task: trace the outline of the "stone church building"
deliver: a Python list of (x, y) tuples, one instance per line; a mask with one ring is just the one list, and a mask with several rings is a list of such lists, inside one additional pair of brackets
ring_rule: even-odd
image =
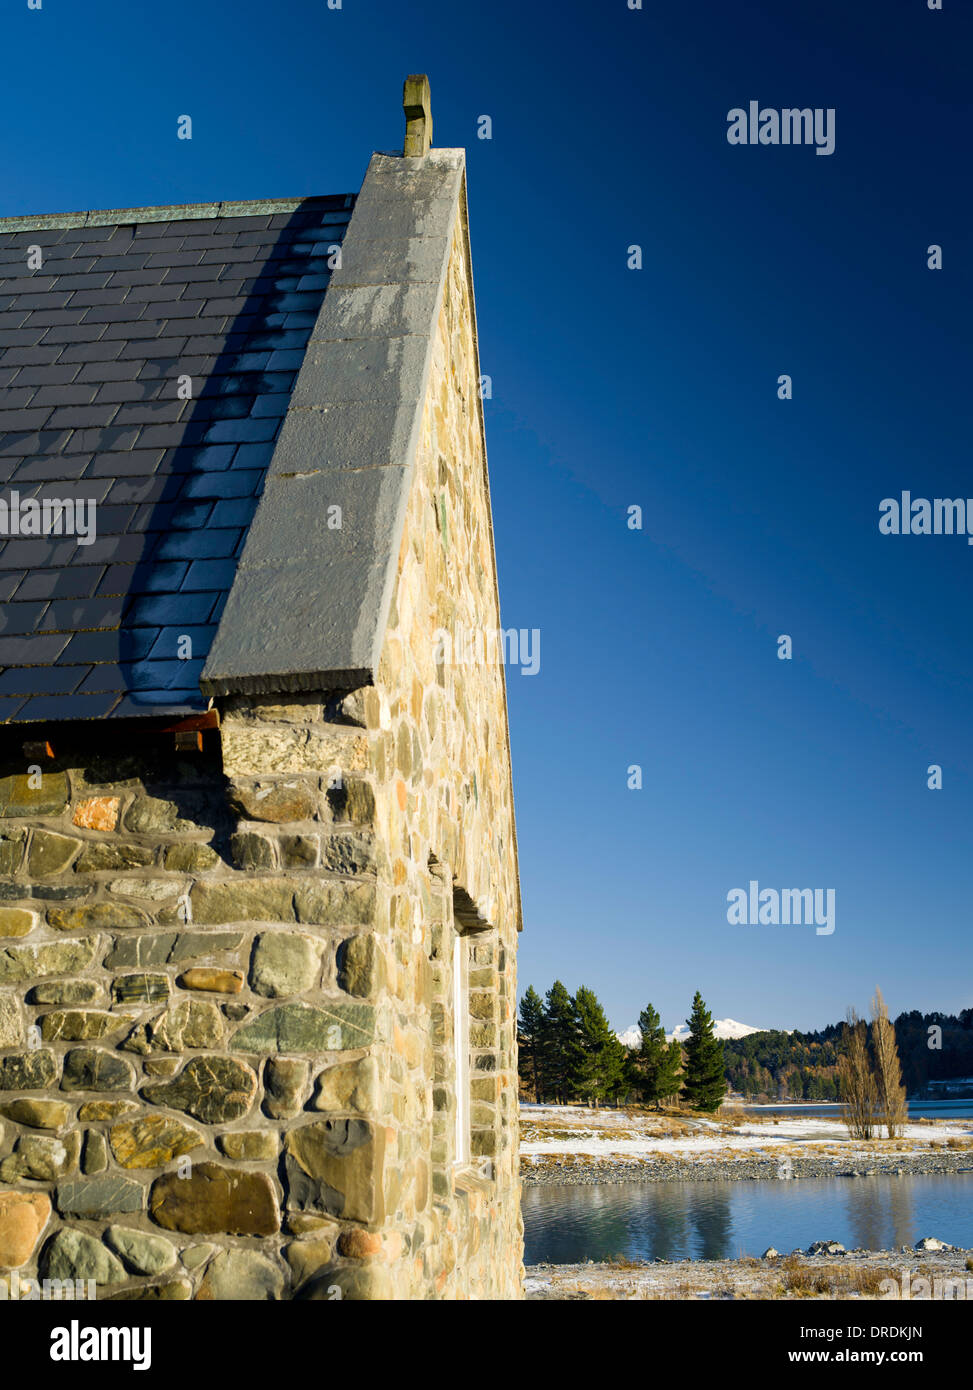
[(98, 1299), (440, 1299), (521, 1297), (522, 1249), (518, 1175), (515, 962), (521, 915), (503, 661), (452, 662), (444, 635), (500, 630), (462, 150), (432, 148), (427, 81), (408, 79), (404, 155), (374, 155), (357, 195), (116, 210), (0, 220), (0, 1276), (0, 1298), (36, 1279), (96, 1281)]

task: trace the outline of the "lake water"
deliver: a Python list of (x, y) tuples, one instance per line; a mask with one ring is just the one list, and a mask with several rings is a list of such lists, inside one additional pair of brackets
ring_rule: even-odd
[[(915, 1120), (920, 1117), (935, 1119), (952, 1119), (973, 1118), (973, 1099), (944, 1101), (909, 1101), (908, 1106), (909, 1120)], [(796, 1118), (807, 1116), (824, 1116), (840, 1118), (840, 1107), (836, 1105), (820, 1104), (769, 1104), (765, 1105), (748, 1105), (741, 1107), (745, 1112), (757, 1114), (778, 1114)]]
[(956, 1175), (882, 1176), (854, 1179), (806, 1179), (786, 1181), (666, 1182), (524, 1188), (525, 1263), (578, 1263), (589, 1259), (597, 1262), (620, 1255), (636, 1260), (734, 1258), (744, 1254), (759, 1256), (771, 1244), (784, 1254), (818, 1240), (838, 1240), (848, 1248), (891, 1249), (930, 1235), (956, 1245), (973, 1248), (973, 1172)]

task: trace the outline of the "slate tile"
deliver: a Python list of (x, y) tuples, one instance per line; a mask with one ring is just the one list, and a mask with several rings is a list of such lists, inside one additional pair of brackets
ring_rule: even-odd
[(205, 441), (214, 443), (231, 442), (266, 442), (272, 440), (277, 432), (278, 422), (274, 419), (232, 419), (214, 422), (205, 432)]
[(191, 643), (192, 659), (203, 659), (208, 652), (216, 629), (215, 625), (184, 625), (163, 628), (149, 654), (151, 660), (168, 660), (179, 659), (179, 651), (184, 648), (183, 639), (188, 638)]
[(234, 235), (232, 247), (225, 250), (213, 249), (204, 251), (201, 264), (209, 264), (216, 263), (222, 266), (226, 264), (239, 265), (245, 265), (254, 259), (259, 253), (259, 247), (255, 245), (242, 246), (238, 244), (236, 237)]
[[(53, 290), (57, 277), (53, 275), (37, 273), (4, 278), (2, 282), (4, 291), (9, 294), (33, 293)], [(26, 262), (26, 247), (24, 258)]]
[(72, 441), (72, 446), (80, 452), (90, 452), (104, 455), (110, 452), (124, 452), (133, 450), (138, 434), (138, 426), (123, 427), (110, 425), (106, 420), (101, 428), (78, 428), (76, 436)]
[(129, 692), (138, 692), (150, 690), (198, 689), (198, 672), (202, 666), (202, 661), (154, 660), (146, 660), (120, 666), (123, 683), (121, 688)]
[(271, 371), (277, 370), (297, 372), (303, 363), (305, 352), (302, 348), (284, 351), (275, 351), (270, 355), (268, 366)]
[(118, 404), (156, 399), (167, 383), (163, 381), (120, 380), (106, 382), (96, 389), (95, 403), (99, 405), (108, 404)]
[(243, 395), (213, 395), (201, 396), (195, 403), (193, 411), (193, 422), (197, 423), (202, 420), (233, 419), (245, 419), (251, 412), (252, 394)]
[(68, 322), (77, 321), (81, 314), (66, 310), (72, 293), (68, 290), (14, 295), (9, 307), (10, 310), (29, 313), (28, 324), (32, 327), (59, 322)]
[(54, 663), (70, 641), (69, 635), (34, 635), (23, 637), (0, 637), (0, 664), (7, 666), (34, 665)]
[(154, 553), (159, 559), (195, 559), (199, 558), (214, 559), (225, 558), (233, 554), (239, 535), (237, 529), (222, 529), (208, 528), (202, 531), (174, 532), (162, 538)]
[(85, 548), (85, 559), (90, 563), (136, 563), (146, 558), (152, 543), (143, 535), (129, 534), (127, 535), (100, 537)]
[(230, 558), (222, 560), (199, 560), (191, 562), (187, 574), (182, 583), (182, 590), (186, 592), (196, 590), (230, 590), (236, 572), (237, 560)]
[(118, 477), (112, 481), (107, 499), (110, 503), (132, 502), (136, 504), (158, 502), (173, 485), (170, 478), (153, 473), (151, 476)]
[(123, 343), (119, 354), (120, 360), (137, 359), (142, 366), (148, 361), (158, 358), (179, 360), (185, 348), (186, 337), (176, 338), (168, 336)]
[(185, 287), (182, 283), (174, 284), (160, 283), (157, 272), (152, 280), (146, 278), (153, 272), (145, 272), (146, 280), (129, 289), (128, 300), (133, 303), (160, 302), (179, 300), (183, 293)]
[(98, 361), (110, 361), (118, 357), (123, 344), (119, 341), (102, 341), (97, 342), (77, 343), (68, 344), (60, 354), (59, 361), (63, 363), (72, 362), (80, 362), (86, 364)]
[(185, 267), (199, 264), (202, 253), (199, 249), (183, 250), (168, 249), (164, 244), (156, 251), (150, 255), (147, 263), (149, 267)]
[(122, 692), (129, 688), (128, 679), (129, 666), (124, 667), (112, 662), (107, 662), (81, 668), (84, 678), (76, 688), (80, 694), (87, 694), (109, 692)]
[(180, 622), (196, 624), (207, 623), (218, 594), (210, 592), (190, 593), (181, 592), (177, 594), (137, 597), (126, 614), (125, 626), (157, 627)]
[(76, 631), (117, 627), (121, 620), (123, 604), (120, 598), (91, 598), (82, 600), (68, 599), (51, 601), (38, 625), (38, 631)]
[(32, 342), (30, 346), (10, 346), (3, 354), (3, 366), (40, 366), (53, 363), (59, 358), (60, 348), (56, 345), (48, 345), (36, 344)]
[(74, 539), (52, 539), (45, 536), (7, 540), (0, 555), (0, 570), (46, 568), (55, 568), (69, 563), (77, 547)]
[(109, 273), (101, 264), (98, 271), (88, 271), (84, 273), (76, 273), (73, 263), (68, 272), (58, 274), (56, 280), (56, 290), (70, 293), (75, 292), (86, 293), (95, 291), (99, 292), (107, 286), (109, 279)]
[(73, 405), (87, 405), (93, 401), (98, 388), (93, 383), (53, 383), (39, 387), (34, 394), (34, 402), (35, 406), (52, 405), (56, 406)]
[(104, 327), (104, 337), (105, 341), (122, 339), (131, 347), (136, 340), (147, 339), (153, 339), (158, 336), (160, 326), (158, 320), (152, 319), (126, 323), (114, 321), (104, 325), (93, 323), (91, 327), (92, 333), (96, 328)]
[(42, 365), (20, 366), (16, 368), (16, 387), (26, 386), (33, 387), (52, 387), (71, 383), (78, 375), (80, 368), (75, 364), (61, 364), (50, 362)]
[[(120, 257), (117, 268), (112, 264), (108, 284), (112, 287), (126, 287), (154, 285), (159, 284), (159, 271), (154, 268), (146, 268), (144, 263), (149, 257)], [(101, 262), (105, 269), (109, 269), (109, 263)]]
[(103, 536), (117, 535), (130, 530), (136, 509), (133, 505), (123, 506), (99, 505), (96, 514), (96, 523), (98, 535)]
[[(159, 338), (184, 337), (190, 330), (194, 336), (204, 337), (211, 336), (218, 337), (222, 335), (226, 321), (226, 314), (218, 313), (186, 321), (174, 318), (164, 323), (159, 332)], [(194, 346), (195, 351), (201, 350)], [(219, 301), (213, 301), (217, 306)]]
[(188, 695), (180, 699), (178, 693), (169, 691), (160, 691), (152, 693), (141, 692), (137, 695), (124, 697), (111, 712), (112, 719), (151, 715), (154, 716), (165, 715), (174, 719), (207, 709), (207, 702), (200, 693), (194, 691), (194, 698), (190, 699)]
[(21, 463), (11, 481), (18, 483), (25, 483), (55, 479), (63, 481), (80, 479), (91, 459), (91, 454), (68, 456), (53, 454), (51, 456), (34, 459)]
[(45, 406), (35, 408), (29, 408), (15, 412), (15, 420), (18, 434), (41, 429), (52, 414), (52, 408)]
[(104, 572), (104, 567), (74, 564), (59, 570), (34, 571), (24, 577), (18, 590), (18, 599), (87, 598), (96, 592)]
[(243, 297), (249, 294), (249, 285), (245, 279), (235, 276), (223, 277), (218, 281), (205, 286), (206, 302), (214, 300), (221, 301), (208, 311), (211, 313), (219, 311), (232, 312), (231, 308), (226, 304), (227, 300)]
[(110, 565), (106, 570), (97, 589), (98, 595), (119, 595), (125, 597), (137, 592), (173, 592), (179, 589), (188, 569), (188, 562), (172, 562), (164, 564)]
[(146, 627), (133, 629), (126, 628), (96, 632), (80, 632), (67, 639), (58, 664), (94, 663), (118, 663), (123, 657), (125, 661), (137, 661), (145, 656), (158, 636), (159, 627)]
[(56, 408), (50, 415), (49, 424), (51, 428), (83, 429), (91, 426), (106, 427), (110, 424), (115, 413), (115, 407), (109, 406), (107, 410), (103, 405), (94, 405), (82, 406), (72, 405)]
[(232, 465), (238, 447), (229, 443), (228, 445), (193, 446), (183, 445), (172, 451), (164, 463), (175, 473), (189, 473), (223, 471)]
[(203, 283), (217, 280), (223, 267), (210, 264), (202, 265), (198, 258), (193, 262), (186, 261), (170, 266), (166, 271), (164, 284), (184, 283)]
[(40, 341), (47, 345), (58, 344), (77, 347), (78, 344), (94, 344), (106, 334), (105, 324), (96, 324), (73, 323), (64, 325), (55, 325), (44, 330)]
[(256, 508), (258, 498), (249, 498), (239, 500), (220, 501), (215, 506), (212, 513), (211, 524), (216, 527), (248, 527)]
[(169, 424), (178, 422), (182, 416), (187, 415), (192, 403), (185, 400), (169, 398), (164, 398), (124, 404), (119, 407), (113, 417), (112, 424), (118, 427), (134, 424)]
[(147, 532), (168, 532), (172, 530), (201, 530), (206, 526), (214, 505), (211, 500), (191, 501), (179, 500), (144, 504), (140, 509), (135, 524), (139, 530)]
[(185, 489), (185, 496), (215, 498), (252, 496), (263, 475), (255, 470), (235, 469), (228, 473), (209, 473), (188, 478)]
[[(122, 286), (99, 288), (93, 288), (71, 292), (69, 303), (69, 307), (72, 311), (107, 305), (121, 305), (123, 301), (128, 302), (131, 298), (128, 293), (128, 287)], [(85, 321), (92, 321), (86, 314)]]
[(63, 451), (70, 442), (72, 446), (72, 453), (76, 452), (69, 430), (43, 430), (30, 433), (11, 432), (0, 437), (0, 454), (51, 454), (56, 453), (63, 457)]
[[(148, 254), (142, 254), (138, 251), (129, 250), (123, 254), (99, 256), (90, 263), (92, 268), (109, 276), (109, 285), (114, 283), (113, 276), (117, 273), (124, 273), (128, 271), (137, 271), (143, 268)], [(125, 282), (118, 282), (120, 286)], [(72, 270), (75, 262), (72, 262)]]
[(48, 605), (46, 601), (37, 602), (12, 602), (5, 604), (0, 609), (0, 635), (15, 636), (28, 634), (36, 630)]
[(147, 448), (160, 449), (174, 449), (179, 447), (185, 438), (187, 426), (183, 423), (175, 423), (166, 425), (159, 424), (145, 425), (141, 430), (139, 436), (139, 444)]
[(87, 671), (87, 666), (75, 666), (67, 667), (57, 666), (9, 667), (0, 677), (0, 696), (18, 695), (25, 696), (69, 693), (77, 689)]
[(245, 444), (238, 447), (236, 456), (234, 460), (234, 466), (242, 469), (257, 468), (264, 470), (269, 466), (274, 450), (274, 440), (256, 444)]
[(30, 700), (22, 706), (14, 718), (17, 723), (28, 722), (53, 721), (73, 719), (94, 719), (106, 716), (117, 701), (117, 694), (100, 694), (92, 695), (70, 694), (39, 696)]
[(290, 399), (288, 395), (276, 394), (259, 396), (254, 402), (251, 413), (252, 418), (278, 418), (283, 416), (287, 411)]
[[(80, 383), (105, 383), (131, 381), (139, 376), (140, 366), (138, 362), (118, 360), (88, 363), (78, 370), (76, 380)], [(69, 370), (65, 367), (58, 370)]]
[[(204, 234), (189, 234), (183, 238), (183, 249), (188, 251), (195, 250), (219, 250), (224, 253), (234, 244), (235, 232), (231, 229), (224, 232), (215, 232), (208, 235)], [(231, 226), (235, 225), (235, 219)]]
[[(0, 390), (0, 419), (5, 418), (1, 412), (14, 411), (19, 411), (26, 408), (34, 398), (41, 394), (36, 388), (24, 387), (7, 387)], [(37, 404), (49, 404), (48, 401), (41, 400)]]

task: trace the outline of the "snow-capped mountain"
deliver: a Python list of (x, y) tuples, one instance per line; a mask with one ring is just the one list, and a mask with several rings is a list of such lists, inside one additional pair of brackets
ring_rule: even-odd
[[(718, 1039), (738, 1039), (763, 1030), (728, 1018), (714, 1021), (714, 1034)], [(633, 1025), (616, 1035), (625, 1046), (638, 1047), (641, 1041), (641, 1034), (637, 1025)], [(689, 1037), (689, 1026), (684, 1023), (677, 1026), (673, 1032), (666, 1034), (667, 1039), (683, 1042)]]

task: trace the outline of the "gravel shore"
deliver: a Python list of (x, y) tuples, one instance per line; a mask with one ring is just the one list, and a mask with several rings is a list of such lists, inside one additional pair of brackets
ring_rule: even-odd
[(901, 1250), (870, 1251), (856, 1250), (830, 1255), (797, 1252), (768, 1259), (655, 1261), (650, 1263), (618, 1263), (528, 1266), (525, 1271), (525, 1297), (533, 1301), (747, 1299), (850, 1299), (895, 1301), (898, 1307), (907, 1301), (968, 1301), (973, 1299), (972, 1251), (957, 1248), (933, 1252), (906, 1247)]
[[(526, 1155), (521, 1159), (521, 1178), (524, 1186), (600, 1185), (639, 1182), (689, 1181), (694, 1182), (778, 1180), (784, 1177), (781, 1158), (741, 1158), (643, 1159), (568, 1155), (535, 1163)], [(792, 1179), (843, 1177), (853, 1178), (880, 1175), (913, 1175), (973, 1173), (973, 1155), (969, 1152), (926, 1151), (909, 1154), (869, 1155), (854, 1153), (839, 1158), (806, 1156), (789, 1158), (789, 1172)]]

